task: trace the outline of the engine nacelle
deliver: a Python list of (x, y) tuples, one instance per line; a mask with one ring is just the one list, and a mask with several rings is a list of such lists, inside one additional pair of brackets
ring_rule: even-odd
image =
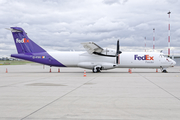
[(113, 49), (107, 48), (103, 48), (102, 54), (107, 55), (116, 55), (116, 51)]
[(79, 67), (88, 69), (92, 69), (96, 66), (101, 66), (102, 70), (106, 70), (115, 68), (117, 65), (112, 63), (100, 63), (86, 62), (82, 62), (78, 64)]
[(101, 65), (103, 70), (106, 70), (115, 68), (117, 65), (116, 64), (108, 63), (102, 63)]
[(90, 62), (82, 62), (78, 64), (79, 67), (88, 69), (92, 69), (95, 65), (94, 63)]

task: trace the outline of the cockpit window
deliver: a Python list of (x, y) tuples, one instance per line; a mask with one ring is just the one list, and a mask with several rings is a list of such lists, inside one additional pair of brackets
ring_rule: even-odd
[(159, 57), (164, 58), (164, 55), (162, 54), (161, 53)]
[(169, 63), (170, 62), (168, 58), (166, 59)]

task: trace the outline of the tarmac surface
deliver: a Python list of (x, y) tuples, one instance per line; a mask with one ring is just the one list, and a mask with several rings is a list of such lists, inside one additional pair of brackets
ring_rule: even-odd
[[(94, 73), (90, 70), (86, 70), (86, 77), (84, 77), (84, 69), (78, 68), (60, 68), (60, 72), (59, 74), (57, 68), (51, 68), (52, 72), (50, 74), (48, 65), (43, 69), (43, 65), (10, 65), (8, 66), (0, 66), (0, 120), (180, 120), (180, 67), (176, 66), (173, 68), (167, 68), (168, 73), (161, 73), (160, 70), (157, 74), (155, 69), (132, 69), (132, 74), (128, 73), (128, 69), (119, 69), (121, 68), (100, 72), (102, 73)], [(6, 67), (8, 72), (6, 74)]]

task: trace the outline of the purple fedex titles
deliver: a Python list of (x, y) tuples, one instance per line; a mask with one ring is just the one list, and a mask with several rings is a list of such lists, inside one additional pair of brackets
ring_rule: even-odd
[(143, 56), (134, 55), (134, 60), (154, 60), (154, 56), (145, 55)]

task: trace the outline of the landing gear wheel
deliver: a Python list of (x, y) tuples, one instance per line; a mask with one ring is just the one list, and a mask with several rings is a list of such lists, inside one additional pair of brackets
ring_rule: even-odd
[(166, 68), (161, 68), (162, 72), (163, 73), (167, 73), (167, 72)]
[(97, 69), (97, 72), (101, 72), (101, 71), (99, 67), (95, 68)]
[(167, 73), (167, 71), (165, 70), (162, 71), (163, 73)]
[(95, 67), (92, 69), (93, 73), (101, 72), (102, 68), (103, 67)]
[(92, 69), (93, 73), (96, 73), (97, 71), (98, 70), (94, 68)]

